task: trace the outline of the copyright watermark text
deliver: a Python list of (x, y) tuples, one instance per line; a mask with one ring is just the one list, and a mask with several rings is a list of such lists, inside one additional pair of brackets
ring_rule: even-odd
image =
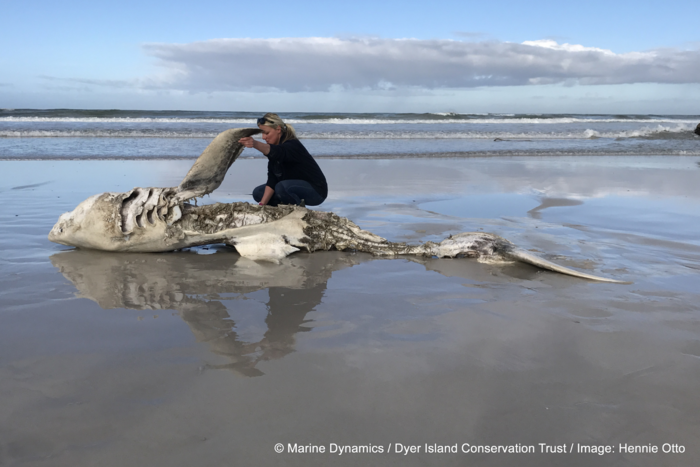
[(338, 455), (361, 454), (396, 454), (400, 455), (425, 454), (573, 454), (591, 454), (601, 456), (614, 453), (629, 454), (682, 454), (686, 452), (685, 446), (673, 443), (634, 445), (626, 443), (613, 444), (584, 444), (580, 443), (558, 444), (551, 444), (543, 443), (531, 444), (489, 445), (464, 443), (442, 444), (435, 443), (415, 444), (405, 444), (401, 443), (350, 445), (336, 443), (320, 444), (276, 443), (274, 447), (275, 452), (291, 454), (333, 454)]

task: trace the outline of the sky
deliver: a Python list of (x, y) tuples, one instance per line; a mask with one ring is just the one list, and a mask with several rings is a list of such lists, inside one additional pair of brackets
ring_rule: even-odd
[(700, 114), (700, 2), (681, 0), (666, 4), (648, 1), (464, 1), (306, 1), (300, 2), (269, 0), (264, 2), (208, 1), (21, 1), (0, 0), (0, 108), (48, 108), (320, 112), (593, 113)]

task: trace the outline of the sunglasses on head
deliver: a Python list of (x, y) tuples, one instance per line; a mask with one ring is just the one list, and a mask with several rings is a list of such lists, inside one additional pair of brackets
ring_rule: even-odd
[[(264, 124), (269, 121), (264, 117), (262, 117), (257, 119), (257, 125), (264, 125)], [(271, 120), (270, 123), (272, 123)]]

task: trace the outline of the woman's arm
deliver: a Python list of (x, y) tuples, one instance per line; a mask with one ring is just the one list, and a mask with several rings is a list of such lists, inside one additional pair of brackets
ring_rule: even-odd
[[(270, 154), (270, 145), (262, 142), (258, 141), (251, 137), (245, 137), (238, 140), (241, 144), (248, 148), (252, 148), (256, 149), (266, 156)], [(274, 188), (273, 190), (270, 186), (266, 186), (263, 196), (259, 204), (262, 205), (266, 205), (270, 200), (274, 193)]]
[(245, 137), (238, 140), (241, 144), (248, 148), (252, 148), (256, 149), (266, 156), (270, 153), (270, 145), (256, 140), (252, 137)]
[(267, 186), (265, 186), (265, 190), (262, 198), (259, 204), (260, 205), (267, 205), (274, 193), (274, 191), (271, 187)]

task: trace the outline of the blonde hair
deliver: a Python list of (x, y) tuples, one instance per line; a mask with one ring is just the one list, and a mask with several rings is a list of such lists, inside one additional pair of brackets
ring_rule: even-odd
[(285, 122), (276, 114), (274, 113), (267, 113), (262, 117), (266, 120), (263, 124), (264, 126), (268, 126), (272, 128), (282, 128), (282, 137), (279, 143), (279, 145), (289, 140), (298, 139), (295, 130), (292, 125), (283, 123)]

